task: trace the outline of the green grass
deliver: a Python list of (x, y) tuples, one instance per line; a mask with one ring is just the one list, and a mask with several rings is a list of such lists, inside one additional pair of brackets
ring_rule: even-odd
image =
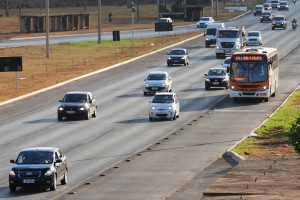
[(284, 105), (279, 108), (270, 119), (263, 124), (260, 128), (256, 130), (257, 137), (247, 138), (233, 149), (233, 151), (243, 156), (246, 152), (250, 154), (261, 155), (267, 154), (269, 150), (272, 151), (270, 148), (275, 145), (285, 144), (289, 144), (288, 135), (290, 129), (292, 124), (296, 121), (298, 116), (300, 116), (300, 89), (298, 89), (287, 101)]

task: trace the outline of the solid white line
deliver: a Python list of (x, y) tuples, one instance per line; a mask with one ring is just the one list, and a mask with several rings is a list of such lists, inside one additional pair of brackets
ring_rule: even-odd
[(267, 110), (237, 110), (223, 109), (218, 109), (214, 111), (219, 112), (250, 112), (254, 113), (261, 112), (267, 112)]

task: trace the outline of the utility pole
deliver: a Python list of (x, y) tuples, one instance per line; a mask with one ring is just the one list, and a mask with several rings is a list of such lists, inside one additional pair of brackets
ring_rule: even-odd
[(6, 0), (6, 17), (9, 17), (9, 13), (8, 4), (8, 0)]
[(213, 19), (213, 0), (211, 0), (211, 16)]
[(132, 55), (134, 58), (134, 19), (135, 5), (133, 1), (132, 0), (131, 5), (132, 11), (131, 9), (132, 15)]
[(98, 44), (101, 44), (101, 0), (98, 0)]
[(85, 0), (85, 12), (87, 12), (87, 0)]
[(21, 0), (19, 0), (19, 16), (23, 15), (22, 14), (22, 9)]
[(46, 0), (46, 57), (49, 58), (49, 0)]

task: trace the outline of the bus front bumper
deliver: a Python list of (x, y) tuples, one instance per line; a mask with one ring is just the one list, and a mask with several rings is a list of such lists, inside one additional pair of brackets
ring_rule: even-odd
[(231, 89), (229, 90), (230, 94), (231, 99), (232, 98), (236, 97), (251, 98), (267, 98), (271, 95), (269, 95), (269, 90), (261, 91), (253, 91), (249, 92), (241, 91), (236, 91)]

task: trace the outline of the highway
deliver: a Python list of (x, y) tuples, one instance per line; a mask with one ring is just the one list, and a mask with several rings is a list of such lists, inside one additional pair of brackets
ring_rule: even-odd
[[(204, 86), (204, 74), (212, 67), (221, 66), (222, 59), (216, 59), (213, 47), (205, 48), (203, 36), (179, 46), (188, 47), (190, 54), (190, 63), (188, 67), (179, 66), (168, 68), (166, 64), (166, 50), (122, 66), (35, 96), (0, 108), (0, 198), (23, 199), (53, 199), (57, 198), (93, 176), (99, 174), (144, 150), (190, 123), (193, 119), (205, 114), (214, 105), (222, 99), (225, 101), (221, 104), (223, 109), (217, 118), (210, 117), (200, 120), (202, 128), (198, 129), (199, 138), (195, 138), (195, 143), (207, 143), (210, 148), (199, 159), (196, 166), (177, 178), (176, 183), (162, 188), (158, 193), (141, 190), (146, 197), (143, 199), (162, 199), (173, 194), (197, 173), (209, 166), (224, 152), (247, 134), (270, 114), (299, 83), (300, 77), (299, 69), (292, 65), (283, 65), (280, 70), (280, 90), (277, 96), (266, 103), (254, 101), (243, 101), (239, 103), (234, 103), (225, 97), (229, 94), (227, 90), (215, 90), (205, 91)], [(69, 170), (69, 183), (65, 186), (58, 185), (57, 191), (47, 192), (36, 189), (26, 190), (20, 189), (14, 194), (10, 193), (8, 187), (8, 173), (11, 166), (9, 159), (15, 159), (21, 149), (36, 146), (54, 146), (59, 148), (67, 155)], [(149, 102), (152, 97), (143, 95), (143, 80), (150, 71), (164, 70), (169, 72), (173, 79), (174, 90), (178, 95), (181, 106), (180, 118), (175, 121), (158, 121), (150, 122), (148, 118)], [(270, 23), (259, 24), (259, 17), (254, 17), (252, 13), (239, 19), (227, 22), (226, 26), (246, 25), (246, 30), (258, 30), (262, 32), (263, 38), (263, 46), (277, 46), (279, 51), (279, 58), (285, 61), (287, 55), (300, 44), (299, 29), (292, 31), (289, 23), (288, 30), (278, 30), (272, 31)], [(87, 90), (93, 93), (98, 103), (98, 117), (89, 121), (74, 120), (58, 122), (56, 118), (56, 111), (59, 101), (67, 91)], [(294, 17), (300, 17), (295, 7), (291, 6), (290, 11), (280, 11), (290, 20)], [(123, 182), (114, 180), (109, 188), (120, 188)], [(142, 196), (136, 196), (122, 199), (137, 199)], [(152, 185), (150, 179), (148, 183), (149, 187)], [(197, 126), (190, 131), (195, 132)], [(171, 167), (168, 173), (172, 174)], [(141, 182), (147, 182), (146, 178)], [(119, 193), (115, 190), (110, 192)], [(177, 155), (172, 155), (175, 159)]]

